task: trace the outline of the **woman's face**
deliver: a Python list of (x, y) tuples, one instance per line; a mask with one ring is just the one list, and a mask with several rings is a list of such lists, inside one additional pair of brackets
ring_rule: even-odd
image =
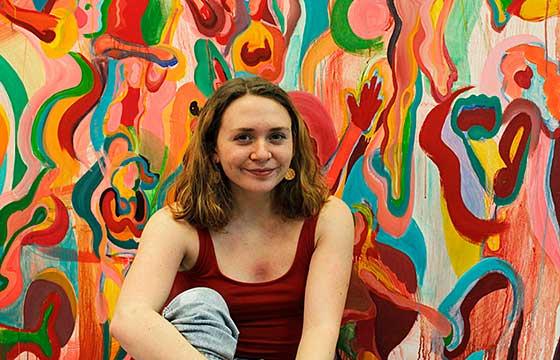
[(213, 157), (216, 162), (220, 164), (229, 181), (233, 192), (242, 192), (263, 193), (272, 191), (282, 180), (293, 158), (294, 148), (291, 125), (291, 119), (286, 109), (276, 101), (263, 97), (251, 95), (245, 95), (231, 103), (226, 109), (222, 117), (217, 139), (215, 152)]

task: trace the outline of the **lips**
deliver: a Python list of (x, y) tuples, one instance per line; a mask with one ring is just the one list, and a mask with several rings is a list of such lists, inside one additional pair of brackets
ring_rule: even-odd
[(274, 168), (260, 168), (256, 169), (245, 169), (245, 171), (250, 173), (251, 174), (258, 177), (266, 177), (272, 174), (275, 170)]

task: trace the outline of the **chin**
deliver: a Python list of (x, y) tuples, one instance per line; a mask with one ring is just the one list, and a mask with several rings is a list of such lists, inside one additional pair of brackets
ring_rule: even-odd
[(274, 181), (258, 182), (249, 181), (245, 182), (240, 182), (235, 185), (242, 191), (253, 193), (269, 193), (273, 191), (279, 183), (281, 181)]

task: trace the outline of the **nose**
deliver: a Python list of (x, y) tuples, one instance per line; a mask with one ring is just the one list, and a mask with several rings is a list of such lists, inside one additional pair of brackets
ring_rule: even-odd
[(250, 155), (250, 159), (254, 161), (264, 161), (269, 160), (272, 156), (272, 155), (264, 141), (256, 141), (255, 145), (251, 154)]

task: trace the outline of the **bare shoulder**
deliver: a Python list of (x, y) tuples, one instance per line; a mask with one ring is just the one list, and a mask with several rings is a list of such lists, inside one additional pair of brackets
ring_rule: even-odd
[(354, 226), (353, 217), (350, 209), (344, 201), (334, 196), (330, 196), (320, 212), (317, 224), (317, 238), (325, 237), (327, 235), (333, 235), (337, 236), (344, 235), (350, 235), (353, 239), (353, 232)]
[(196, 229), (186, 221), (182, 220), (176, 220), (173, 216), (170, 207), (164, 207), (155, 212), (150, 218), (147, 223), (143, 233), (142, 239), (145, 239), (146, 232), (149, 234), (155, 233), (159, 235), (158, 237), (169, 238), (169, 237), (187, 239), (196, 234)]
[(195, 264), (199, 249), (198, 236), (196, 228), (183, 220), (178, 220), (174, 218), (170, 207), (164, 207), (153, 214), (148, 221), (143, 231), (140, 241), (140, 247), (144, 246), (153, 249), (154, 247), (159, 248), (164, 248), (172, 252), (181, 253), (183, 256), (180, 267), (181, 270), (189, 269)]

